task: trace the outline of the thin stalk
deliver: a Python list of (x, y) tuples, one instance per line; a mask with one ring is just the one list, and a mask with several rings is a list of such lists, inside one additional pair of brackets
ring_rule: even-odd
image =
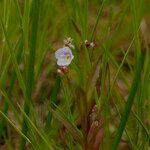
[(90, 37), (91, 41), (92, 41), (94, 37), (95, 32), (99, 22), (100, 18), (102, 14), (102, 9), (103, 11), (104, 4), (106, 0), (103, 0), (103, 1), (100, 8), (99, 9), (97, 17), (96, 22), (92, 31), (91, 38)]

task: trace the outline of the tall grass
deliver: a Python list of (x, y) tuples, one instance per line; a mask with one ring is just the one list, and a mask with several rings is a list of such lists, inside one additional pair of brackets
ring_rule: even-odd
[[(37, 1), (32, 1), (31, 8), (31, 35), (29, 45), (29, 53), (27, 59), (28, 59), (27, 63), (26, 80), (26, 94), (24, 106), (24, 111), (27, 116), (29, 116), (30, 110), (30, 106), (32, 102), (32, 93), (34, 81), (34, 72), (36, 49), (37, 38), (38, 24), (39, 15), (40, 7), (40, 2), (39, 0)], [(26, 135), (27, 135), (28, 127), (26, 119), (27, 118), (23, 118), (22, 129), (22, 133)], [(25, 144), (26, 142), (23, 138), (20, 143), (20, 149), (25, 149)]]
[[(52, 1), (46, 0), (24, 0), (0, 0), (0, 7), (0, 73), (0, 148), (21, 150), (30, 149), (43, 150), (52, 149), (71, 149), (95, 150), (102, 149), (106, 150), (127, 149), (149, 149), (150, 135), (149, 131), (150, 125), (150, 104), (149, 102), (150, 96), (149, 92), (150, 88), (150, 69), (149, 65), (150, 61), (149, 44), (150, 46), (149, 29), (149, 5), (147, 0), (121, 0), (123, 1), (95, 0), (91, 1), (87, 0), (68, 0), (62, 1), (56, 0)], [(56, 70), (60, 67), (56, 66), (55, 51), (63, 46), (63, 40), (67, 37), (73, 38), (73, 45), (76, 47), (72, 50), (74, 57), (72, 62), (68, 67), (68, 71), (63, 74), (59, 74)], [(89, 45), (93, 42), (94, 46)]]

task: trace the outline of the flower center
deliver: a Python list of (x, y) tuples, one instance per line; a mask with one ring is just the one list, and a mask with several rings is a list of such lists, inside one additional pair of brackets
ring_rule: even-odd
[(71, 58), (70, 54), (66, 54), (66, 60), (70, 59)]

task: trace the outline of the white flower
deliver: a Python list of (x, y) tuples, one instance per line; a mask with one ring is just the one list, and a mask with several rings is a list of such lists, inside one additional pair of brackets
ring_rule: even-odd
[(55, 56), (57, 60), (57, 65), (60, 66), (68, 66), (71, 62), (74, 57), (72, 53), (72, 52), (69, 47), (64, 47), (59, 49), (55, 52)]
[(76, 47), (72, 44), (73, 40), (71, 37), (66, 37), (68, 38), (64, 39), (64, 45), (67, 47), (74, 49)]
[(64, 39), (64, 44), (72, 43), (73, 41), (74, 40), (70, 37), (66, 37), (68, 38)]
[(94, 42), (91, 42), (90, 45), (93, 49), (95, 46)]

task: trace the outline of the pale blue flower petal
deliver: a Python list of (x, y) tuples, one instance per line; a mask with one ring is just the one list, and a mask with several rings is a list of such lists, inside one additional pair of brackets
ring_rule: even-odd
[(72, 52), (69, 47), (66, 47), (58, 49), (55, 53), (55, 56), (57, 60), (57, 65), (62, 66), (68, 66), (71, 62), (74, 57), (72, 53)]

